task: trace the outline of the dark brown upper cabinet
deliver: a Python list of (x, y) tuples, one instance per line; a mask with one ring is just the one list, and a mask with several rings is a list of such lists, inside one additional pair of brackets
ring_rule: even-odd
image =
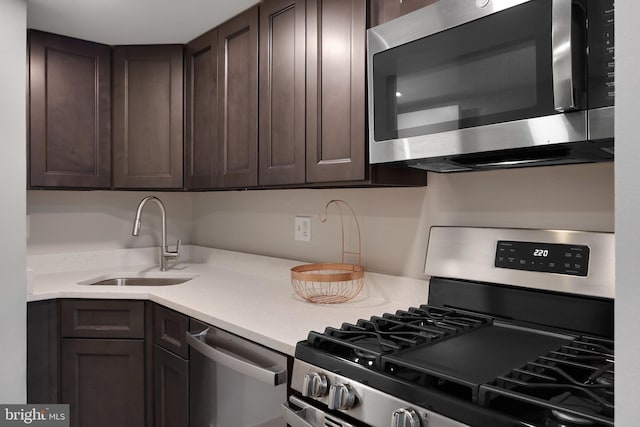
[(218, 34), (217, 29), (213, 29), (187, 44), (185, 48), (185, 64), (186, 74), (185, 97), (185, 187), (191, 189), (203, 189), (217, 187), (218, 162)]
[(113, 187), (118, 188), (183, 188), (183, 45), (147, 45), (145, 46), (114, 46), (113, 51), (113, 71), (114, 75), (113, 106)]
[(365, 48), (367, 22), (377, 24), (438, 0), (265, 0), (185, 45), (108, 46), (35, 31), (30, 32), (30, 187), (41, 188), (188, 189), (198, 190), (239, 188), (426, 185), (426, 172), (367, 163)]
[(371, 0), (371, 23), (373, 26), (378, 25), (426, 6), (441, 0)]
[(307, 79), (306, 91), (307, 95), (306, 123), (307, 131), (306, 171), (307, 183), (365, 180), (365, 60), (366, 0), (308, 0), (306, 13)]
[(110, 100), (111, 82), (111, 51), (109, 46), (32, 30), (29, 33), (29, 175), (31, 187), (109, 188), (111, 181), (111, 144), (110, 140), (111, 112)]
[(305, 151), (306, 143), (305, 110), (306, 106), (305, 79), (305, 59), (306, 55), (305, 36), (305, 0), (267, 0), (260, 6), (260, 53), (259, 94), (259, 185), (305, 184)]
[(258, 185), (258, 118), (257, 114), (258, 102), (258, 6), (255, 6), (221, 25), (218, 29), (218, 130), (219, 134), (218, 155), (219, 159), (218, 182), (221, 187), (234, 187), (243, 188)]
[(259, 142), (259, 186), (321, 186), (426, 185), (426, 173), (416, 170), (393, 168), (381, 165), (369, 165), (366, 160), (367, 146), (365, 116), (366, 111), (365, 98), (365, 40), (368, 8), (365, 0), (266, 0), (260, 5)]

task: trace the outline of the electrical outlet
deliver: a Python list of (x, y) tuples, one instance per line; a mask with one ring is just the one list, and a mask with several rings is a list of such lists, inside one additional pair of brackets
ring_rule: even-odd
[(307, 242), (311, 241), (311, 218), (307, 217), (297, 216), (294, 223), (295, 228), (294, 231), (294, 239), (297, 241), (307, 241)]

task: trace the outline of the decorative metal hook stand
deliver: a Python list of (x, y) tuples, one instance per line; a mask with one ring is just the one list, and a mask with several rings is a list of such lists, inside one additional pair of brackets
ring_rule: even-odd
[[(320, 213), (319, 218), (322, 223), (326, 222), (328, 209), (331, 204), (335, 204), (339, 212), (341, 227), (341, 264), (331, 263), (307, 264), (294, 267), (291, 270), (292, 285), (297, 295), (310, 302), (328, 304), (345, 302), (357, 296), (364, 286), (364, 269), (361, 265), (361, 234), (358, 219), (353, 209), (346, 201), (334, 199), (327, 203), (324, 210), (324, 216)], [(357, 252), (345, 250), (345, 231), (342, 205), (346, 206), (352, 215), (357, 229), (358, 237), (358, 245)], [(357, 255), (358, 264), (345, 264), (345, 255)]]
[[(357, 265), (361, 265), (361, 234), (358, 220), (354, 211), (348, 203), (342, 200), (335, 200), (335, 199), (328, 202), (325, 207), (324, 213), (324, 217), (320, 213), (319, 218), (322, 223), (326, 222), (328, 218), (327, 214), (328, 208), (331, 204), (335, 204), (338, 210), (341, 224), (341, 241), (342, 255), (341, 262), (345, 263), (345, 255), (357, 255)], [(345, 249), (345, 233), (343, 213), (341, 205), (342, 204), (347, 207), (351, 213), (357, 229), (358, 237), (358, 247), (357, 252), (347, 251)]]

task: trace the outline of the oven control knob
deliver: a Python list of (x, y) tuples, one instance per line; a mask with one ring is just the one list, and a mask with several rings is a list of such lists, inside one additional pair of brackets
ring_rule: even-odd
[(335, 384), (330, 386), (329, 391), (328, 402), (327, 404), (329, 409), (336, 410), (346, 410), (350, 409), (354, 406), (356, 397), (354, 392), (351, 387), (347, 384)]
[(326, 376), (324, 374), (316, 372), (308, 372), (304, 377), (302, 391), (302, 395), (306, 397), (321, 397), (327, 394), (328, 384)]
[(392, 418), (392, 427), (421, 427), (421, 422), (419, 417), (415, 410), (408, 408), (402, 408), (394, 411)]

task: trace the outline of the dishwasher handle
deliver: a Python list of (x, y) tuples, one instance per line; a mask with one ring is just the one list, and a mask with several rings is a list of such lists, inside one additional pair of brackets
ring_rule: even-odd
[[(186, 341), (190, 347), (209, 359), (237, 372), (270, 385), (276, 386), (286, 383), (287, 379), (286, 358), (246, 340), (235, 337), (235, 343), (241, 345), (235, 345), (231, 348), (216, 347), (211, 344), (206, 342), (206, 338), (212, 328), (207, 328), (202, 331), (197, 333), (186, 332)], [(268, 360), (272, 365), (268, 366), (255, 360), (248, 354), (244, 355), (239, 352), (242, 346), (250, 346), (252, 353), (259, 352), (261, 359)], [(284, 363), (272, 359), (280, 359), (284, 359)]]

